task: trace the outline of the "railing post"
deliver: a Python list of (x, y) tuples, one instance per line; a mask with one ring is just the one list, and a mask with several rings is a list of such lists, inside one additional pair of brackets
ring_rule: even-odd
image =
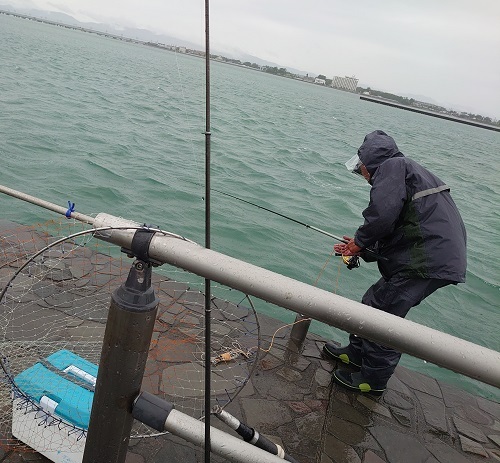
[(308, 331), (309, 327), (311, 323), (311, 318), (305, 316), (301, 314), (297, 314), (294, 324), (290, 333), (290, 339), (294, 344), (298, 353), (302, 350)]
[(140, 260), (136, 260), (131, 268), (126, 282), (119, 287), (112, 295), (105, 332), (87, 439), (82, 463), (121, 463), (125, 461), (133, 418), (131, 414), (133, 402), (139, 393), (144, 372), (157, 311), (158, 301), (151, 286), (151, 266)]

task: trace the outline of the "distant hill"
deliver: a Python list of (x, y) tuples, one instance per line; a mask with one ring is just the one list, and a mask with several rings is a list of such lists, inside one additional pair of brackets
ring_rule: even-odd
[[(250, 61), (248, 62), (259, 64), (260, 66), (279, 67), (277, 68), (285, 67), (291, 73), (304, 76), (309, 73), (312, 76), (316, 76), (316, 74), (288, 67), (281, 64), (270, 62), (249, 54), (242, 53), (237, 56), (228, 56), (232, 58), (237, 59), (243, 62)], [(225, 55), (227, 56), (228, 54), (226, 51)]]
[(110, 24), (91, 22), (82, 22), (67, 14), (58, 12), (47, 11), (30, 8), (15, 8), (9, 5), (0, 5), (0, 10), (23, 14), (52, 21), (102, 32), (108, 32), (115, 35), (124, 35), (122, 36), (143, 41), (157, 42), (192, 48), (200, 48), (200, 45), (184, 40), (163, 34), (156, 34), (150, 31), (143, 29), (139, 29), (127, 27), (118, 28)]
[[(82, 22), (69, 15), (64, 13), (28, 8), (13, 7), (9, 5), (0, 5), (0, 10), (8, 11), (40, 18), (44, 18), (52, 21), (102, 32), (108, 32), (115, 35), (121, 35), (130, 38), (148, 42), (149, 41), (201, 50), (204, 46), (202, 45), (164, 34), (157, 34), (145, 29), (139, 29), (127, 27), (117, 27), (109, 24), (90, 22)], [(223, 55), (229, 58), (238, 59), (242, 62), (248, 61), (262, 66), (279, 67), (287, 67), (283, 65), (267, 61), (251, 55), (243, 53), (239, 55), (231, 55), (226, 52), (218, 51), (214, 49), (210, 53)], [(287, 68), (289, 72), (305, 76), (308, 72)]]

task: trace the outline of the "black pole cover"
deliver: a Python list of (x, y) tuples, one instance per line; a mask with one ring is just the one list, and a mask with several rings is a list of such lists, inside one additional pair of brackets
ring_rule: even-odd
[(151, 285), (151, 266), (138, 259), (133, 265), (125, 282), (112, 295), (104, 337), (87, 439), (82, 463), (124, 463), (126, 456), (133, 421), (132, 410), (133, 404), (140, 391), (154, 325), (158, 303)]

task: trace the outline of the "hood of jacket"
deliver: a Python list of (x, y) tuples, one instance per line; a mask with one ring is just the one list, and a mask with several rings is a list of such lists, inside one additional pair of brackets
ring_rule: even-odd
[(365, 166), (372, 177), (379, 166), (388, 159), (395, 157), (402, 157), (403, 155), (399, 150), (393, 138), (389, 136), (381, 130), (377, 130), (366, 135), (363, 143), (358, 150), (358, 155), (361, 161)]

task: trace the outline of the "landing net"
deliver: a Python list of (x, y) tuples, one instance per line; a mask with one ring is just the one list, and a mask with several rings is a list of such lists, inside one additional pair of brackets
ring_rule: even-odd
[[(125, 281), (133, 261), (113, 246), (94, 238), (87, 226), (70, 220), (64, 219), (28, 227), (0, 220), (0, 292), (4, 292), (0, 305), (0, 449), (29, 449), (12, 435), (12, 415), (17, 414), (29, 415), (38, 423), (35, 431), (43, 435), (47, 449), (59, 444), (51, 441), (51, 427), (81, 437), (86, 435), (85, 420), (77, 410), (76, 417), (59, 413), (60, 405), (54, 405), (64, 391), (50, 391), (54, 383), (44, 377), (72, 375), (72, 386), (93, 390), (85, 373), (85, 361), (95, 366), (99, 363), (111, 293)], [(142, 389), (174, 403), (177, 409), (198, 419), (203, 416), (204, 398), (204, 280), (190, 273), (164, 265), (153, 270), (153, 284), (159, 303)], [(259, 326), (255, 311), (246, 296), (227, 287), (213, 287), (212, 310), (211, 376), (212, 380), (211, 402), (223, 406), (231, 402), (248, 380), (256, 363), (259, 346)], [(56, 359), (76, 355), (76, 370), (61, 373)], [(135, 421), (131, 437), (146, 437), (158, 433)], [(51, 245), (58, 240), (76, 233), (84, 233)], [(43, 403), (37, 398), (40, 394), (46, 397)]]

